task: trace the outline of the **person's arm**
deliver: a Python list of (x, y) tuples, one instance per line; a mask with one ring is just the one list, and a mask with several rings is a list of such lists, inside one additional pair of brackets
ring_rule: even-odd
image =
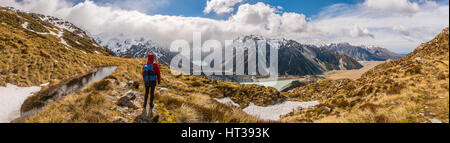
[(159, 65), (156, 63), (155, 64), (155, 70), (157, 77), (158, 83), (159, 85), (161, 81), (161, 77)]

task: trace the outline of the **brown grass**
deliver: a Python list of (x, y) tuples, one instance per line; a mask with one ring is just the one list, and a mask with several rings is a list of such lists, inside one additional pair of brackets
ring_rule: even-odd
[[(326, 80), (303, 87), (294, 89), (293, 94), (287, 95), (290, 97), (300, 101), (307, 101), (316, 100), (320, 101), (321, 105), (314, 108), (295, 112), (280, 119), (286, 122), (338, 122), (377, 123), (381, 122), (402, 123), (423, 123), (430, 122), (429, 119), (435, 118), (448, 123), (449, 119), (449, 91), (448, 87), (449, 81), (448, 75), (449, 71), (449, 63), (448, 28), (447, 28), (434, 39), (421, 45), (412, 53), (397, 61), (388, 61), (373, 68), (362, 75), (360, 79), (356, 80), (343, 79), (339, 80)], [(332, 112), (323, 112), (323, 107), (329, 108)]]

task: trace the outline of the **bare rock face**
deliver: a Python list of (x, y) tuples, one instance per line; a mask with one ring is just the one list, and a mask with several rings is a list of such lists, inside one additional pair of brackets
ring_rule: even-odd
[(136, 99), (137, 95), (134, 91), (128, 91), (126, 95), (120, 98), (117, 103), (118, 106), (131, 108), (134, 109), (138, 109), (138, 107), (132, 102)]

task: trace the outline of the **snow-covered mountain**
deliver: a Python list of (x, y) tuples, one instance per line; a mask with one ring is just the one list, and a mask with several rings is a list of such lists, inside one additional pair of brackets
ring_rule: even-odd
[(394, 53), (384, 48), (379, 47), (375, 46), (363, 46), (365, 45), (360, 46), (352, 45), (348, 43), (333, 43), (335, 44), (331, 44), (325, 45), (320, 47), (336, 51), (342, 54), (344, 54), (353, 58), (359, 61), (384, 61), (388, 59), (391, 59), (396, 60), (402, 58), (402, 55)]
[[(362, 67), (357, 61), (347, 56), (334, 51), (312, 45), (301, 44), (295, 41), (282, 38), (275, 39), (271, 39), (260, 36), (254, 35), (250, 35), (237, 38), (235, 41), (241, 41), (245, 42), (249, 40), (255, 42), (259, 40), (265, 40), (267, 45), (266, 47), (266, 51), (270, 50), (269, 48), (278, 48), (278, 71), (280, 75), (313, 75), (322, 73), (326, 71), (335, 70), (342, 70), (357, 69)], [(269, 53), (266, 58), (268, 63), (269, 59)], [(244, 62), (246, 68), (248, 61)], [(239, 48), (246, 48), (244, 47), (236, 47)]]
[(174, 54), (169, 52), (168, 48), (164, 48), (158, 44), (158, 43), (151, 40), (148, 40), (144, 38), (143, 37), (134, 39), (132, 38), (124, 38), (123, 36), (119, 36), (112, 38), (102, 38), (107, 36), (95, 35), (95, 40), (101, 45), (106, 48), (116, 56), (130, 56), (134, 58), (138, 58), (147, 57), (148, 53), (153, 53), (156, 55), (156, 59), (166, 64), (169, 64)]

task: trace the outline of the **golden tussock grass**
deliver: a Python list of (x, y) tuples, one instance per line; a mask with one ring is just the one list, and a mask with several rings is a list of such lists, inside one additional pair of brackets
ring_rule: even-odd
[(357, 80), (342, 79), (340, 80), (325, 80), (303, 87), (295, 89), (292, 94), (288, 94), (288, 96), (300, 101), (306, 101), (317, 100), (322, 104), (313, 108), (295, 112), (282, 118), (281, 121), (288, 122), (345, 122), (368, 123), (390, 122), (391, 123), (421, 123), (430, 122), (429, 119), (437, 119), (448, 123), (449, 119), (449, 80), (448, 76), (449, 70), (449, 64), (448, 27), (442, 33), (432, 40), (419, 46), (415, 51), (400, 60), (394, 61), (388, 61), (375, 67), (363, 74), (361, 78)]

